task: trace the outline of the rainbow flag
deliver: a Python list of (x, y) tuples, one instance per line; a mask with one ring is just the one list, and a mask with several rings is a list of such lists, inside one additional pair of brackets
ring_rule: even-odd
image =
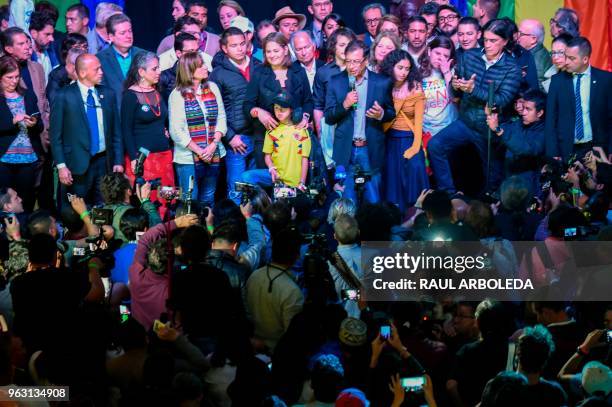
[[(612, 0), (500, 0), (501, 6), (499, 16), (512, 18), (518, 24), (524, 19), (529, 18), (538, 19), (543, 23), (546, 30), (545, 46), (550, 50), (551, 37), (549, 29), (549, 20), (553, 17), (556, 10), (562, 7), (574, 9), (579, 17), (581, 35), (586, 37), (591, 41), (593, 48), (592, 59), (592, 65), (612, 72)], [(466, 8), (471, 16), (473, 6), (476, 0), (451, 0), (451, 3), (461, 10)]]

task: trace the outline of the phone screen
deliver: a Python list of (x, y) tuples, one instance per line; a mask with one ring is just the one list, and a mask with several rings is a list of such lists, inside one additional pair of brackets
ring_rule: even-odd
[(121, 322), (125, 322), (129, 319), (130, 313), (130, 311), (126, 305), (120, 305), (119, 310), (120, 312)]
[(380, 335), (383, 340), (388, 340), (391, 334), (391, 327), (388, 325), (382, 325), (380, 329)]
[(342, 290), (341, 295), (342, 293), (342, 299), (345, 301), (357, 301), (360, 299), (360, 295), (359, 290), (351, 289), (344, 289), (346, 290)]
[(607, 330), (607, 341), (608, 343), (612, 343), (612, 330)]
[(411, 377), (401, 378), (401, 385), (406, 392), (413, 392), (422, 391), (423, 387), (425, 383), (425, 376), (418, 376), (416, 377)]

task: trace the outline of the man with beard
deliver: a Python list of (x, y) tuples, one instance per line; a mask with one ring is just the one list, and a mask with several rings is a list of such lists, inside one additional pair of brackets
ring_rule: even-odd
[(427, 31), (427, 22), (422, 16), (413, 16), (407, 20), (407, 28), (408, 52), (417, 66), (419, 66), (418, 61), (420, 57), (426, 49)]
[(438, 8), (437, 19), (439, 32), (449, 37), (457, 47), (458, 41), (457, 32), (459, 21), (461, 17), (457, 9), (450, 5), (443, 5)]

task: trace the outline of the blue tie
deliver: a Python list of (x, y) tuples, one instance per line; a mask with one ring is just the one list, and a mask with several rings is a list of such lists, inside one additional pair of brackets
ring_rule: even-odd
[(97, 111), (95, 100), (93, 96), (93, 90), (89, 89), (87, 99), (87, 116), (91, 139), (90, 142), (90, 153), (92, 156), (98, 153), (100, 148), (99, 133)]
[(581, 77), (585, 74), (576, 74), (575, 97), (575, 141), (581, 141), (584, 137), (584, 128), (582, 106), (580, 89), (581, 81)]

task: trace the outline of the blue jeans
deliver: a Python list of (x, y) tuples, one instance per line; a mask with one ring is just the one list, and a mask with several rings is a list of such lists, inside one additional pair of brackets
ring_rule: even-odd
[(227, 154), (225, 158), (226, 162), (227, 176), (227, 185), (228, 197), (236, 203), (240, 205), (241, 197), (241, 193), (235, 191), (235, 182), (240, 180), (245, 171), (255, 169), (255, 159), (253, 154), (254, 144), (252, 137), (245, 135), (235, 135), (235, 137), (239, 137), (246, 146), (246, 154), (235, 153), (231, 147), (227, 147)]
[[(273, 184), (271, 176), (267, 169), (255, 169), (244, 172), (240, 178), (241, 181), (244, 182), (261, 186), (262, 187), (271, 187)], [(240, 192), (239, 195), (240, 198)]]
[[(444, 190), (450, 193), (456, 192), (448, 159), (451, 152), (457, 148), (471, 143), (476, 147), (480, 157), (484, 175), (486, 176), (487, 168), (487, 141), (486, 137), (468, 127), (461, 119), (455, 121), (438, 133), (429, 141), (428, 148), (428, 156), (433, 169), (438, 189)], [(491, 171), (488, 190), (496, 190), (500, 183), (503, 170), (503, 155), (500, 159), (497, 149), (498, 143), (493, 144), (494, 138), (492, 142), (491, 165)]]
[(190, 176), (194, 176), (194, 188), (192, 194), (192, 199), (198, 201), (206, 206), (213, 207), (216, 188), (220, 166), (200, 163), (194, 164), (176, 164), (176, 168), (178, 177), (179, 185), (182, 190), (183, 199), (185, 199), (189, 188), (189, 180)]
[[(354, 183), (354, 175), (356, 166), (360, 166), (363, 172), (371, 172), (372, 170), (370, 165), (367, 146), (365, 147), (352, 147), (351, 159), (347, 171), (347, 176), (343, 186), (345, 187), (343, 196), (352, 200), (357, 204), (357, 195)], [(375, 203), (380, 202), (381, 180), (381, 175), (379, 171), (375, 171), (377, 172), (371, 176), (371, 180), (365, 183), (363, 199), (364, 202)]]

